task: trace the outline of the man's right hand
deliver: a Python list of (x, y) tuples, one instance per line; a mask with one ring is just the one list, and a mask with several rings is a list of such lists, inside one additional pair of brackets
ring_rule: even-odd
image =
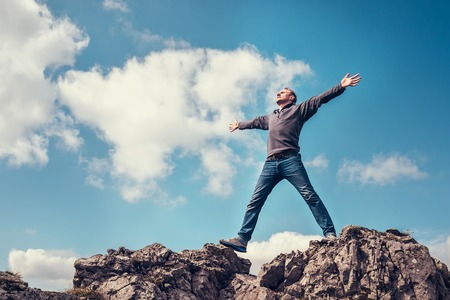
[(234, 116), (234, 122), (230, 124), (229, 125), (229, 131), (232, 132), (236, 130), (237, 128), (238, 130), (238, 123), (239, 123), (237, 119)]

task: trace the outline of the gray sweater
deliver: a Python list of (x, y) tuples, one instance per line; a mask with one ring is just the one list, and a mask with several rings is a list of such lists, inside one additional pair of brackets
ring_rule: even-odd
[(251, 120), (239, 122), (238, 127), (240, 130), (249, 129), (256, 129), (269, 130), (267, 148), (267, 157), (280, 153), (300, 150), (299, 143), (299, 138), (301, 130), (305, 122), (313, 116), (321, 105), (342, 94), (346, 90), (340, 84), (323, 93), (299, 104), (290, 104), (285, 106), (281, 111), (278, 109), (274, 110), (272, 114), (257, 117)]

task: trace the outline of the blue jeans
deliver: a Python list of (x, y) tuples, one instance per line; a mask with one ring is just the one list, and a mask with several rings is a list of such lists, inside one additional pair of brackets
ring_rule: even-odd
[(281, 180), (286, 179), (294, 186), (307, 203), (315, 218), (318, 224), (323, 229), (323, 234), (332, 233), (336, 234), (332, 220), (324, 204), (312, 186), (306, 171), (302, 162), (300, 153), (288, 157), (275, 160), (266, 160), (260, 176), (251, 199), (246, 210), (242, 226), (237, 235), (246, 241), (250, 240), (254, 230), (261, 210), (268, 196), (272, 190)]

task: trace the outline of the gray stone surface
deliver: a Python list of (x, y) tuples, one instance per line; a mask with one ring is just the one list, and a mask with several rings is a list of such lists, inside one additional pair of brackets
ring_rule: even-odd
[(51, 292), (41, 291), (43, 290), (28, 287), (28, 284), (21, 279), (19, 275), (9, 272), (0, 272), (0, 300), (55, 300), (73, 300), (80, 299), (79, 297), (65, 293)]
[(305, 252), (295, 251), (279, 255), (269, 263), (263, 265), (257, 277), (249, 274), (250, 261), (239, 257), (230, 249), (220, 245), (206, 244), (202, 249), (174, 252), (160, 244), (154, 244), (139, 250), (133, 251), (122, 247), (116, 250), (109, 249), (106, 254), (80, 259), (75, 262), (74, 290), (85, 292), (84, 296), (65, 293), (44, 292), (37, 289), (31, 289), (20, 278), (9, 272), (0, 272), (0, 299), (108, 299), (112, 300), (135, 299), (203, 299), (256, 299), (260, 300), (323, 299), (342, 299), (419, 300), (434, 299), (443, 300), (450, 299), (450, 275), (446, 265), (430, 256), (428, 249), (417, 242), (410, 236), (393, 229), (382, 232), (356, 226), (346, 226), (337, 239), (312, 241)]

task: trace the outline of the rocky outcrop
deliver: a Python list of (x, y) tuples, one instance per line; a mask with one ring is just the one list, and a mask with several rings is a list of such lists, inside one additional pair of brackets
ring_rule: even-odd
[(446, 265), (431, 257), (426, 247), (416, 242), (412, 237), (397, 230), (377, 231), (355, 226), (346, 226), (336, 240), (328, 240), (312, 241), (305, 252), (296, 251), (278, 256), (269, 263), (265, 264), (257, 276), (249, 275), (250, 261), (239, 257), (230, 249), (219, 245), (207, 244), (201, 249), (175, 252), (157, 243), (136, 251), (129, 250), (123, 247), (116, 250), (108, 250), (107, 254), (76, 260), (75, 265), (74, 290), (67, 293), (43, 292), (37, 289), (31, 289), (14, 274), (7, 272), (0, 272), (0, 299), (103, 299), (117, 300), (130, 299), (205, 299), (280, 300), (303, 299), (361, 299), (400, 300), (404, 299), (417, 300), (435, 299), (442, 300), (450, 299), (450, 275)]
[(230, 249), (212, 244), (206, 244), (201, 250), (186, 250), (179, 253), (170, 250), (159, 244), (154, 244), (137, 251), (133, 251), (123, 248), (116, 250), (108, 250), (108, 255), (97, 255), (87, 259), (80, 259), (75, 262), (76, 273), (74, 279), (74, 287), (92, 289), (103, 295), (107, 299), (220, 299), (220, 291), (227, 288), (237, 274), (249, 274), (250, 261), (240, 258)]
[(43, 300), (73, 300), (80, 299), (79, 297), (66, 293), (51, 292), (43, 291), (39, 289), (33, 288), (29, 288), (27, 283), (22, 280), (19, 275), (9, 272), (0, 272), (0, 300), (22, 300), (26, 299)]
[(401, 299), (450, 299), (450, 278), (447, 266), (431, 257), (427, 248), (419, 244), (411, 237), (396, 230), (389, 230), (385, 232), (379, 232), (360, 227), (348, 226), (342, 232), (338, 240), (330, 241), (312, 241), (306, 252), (295, 251), (289, 254), (281, 254), (270, 263), (264, 265), (261, 270), (256, 281), (258, 286), (269, 288), (277, 293), (280, 299)]
[(187, 250), (176, 253), (157, 243), (135, 252), (127, 249), (109, 250), (107, 255), (97, 255), (90, 258), (77, 260), (75, 264), (76, 272), (74, 280), (74, 287), (95, 290), (107, 299), (280, 299), (423, 299), (450, 299), (450, 276), (446, 266), (431, 257), (427, 248), (421, 245), (408, 235), (395, 230), (380, 232), (361, 227), (347, 226), (341, 233), (337, 240), (312, 241), (306, 252), (294, 251), (287, 254), (281, 254), (271, 262), (264, 265), (257, 277), (249, 274), (250, 262), (237, 256), (232, 250), (219, 245), (207, 244), (200, 250)]

